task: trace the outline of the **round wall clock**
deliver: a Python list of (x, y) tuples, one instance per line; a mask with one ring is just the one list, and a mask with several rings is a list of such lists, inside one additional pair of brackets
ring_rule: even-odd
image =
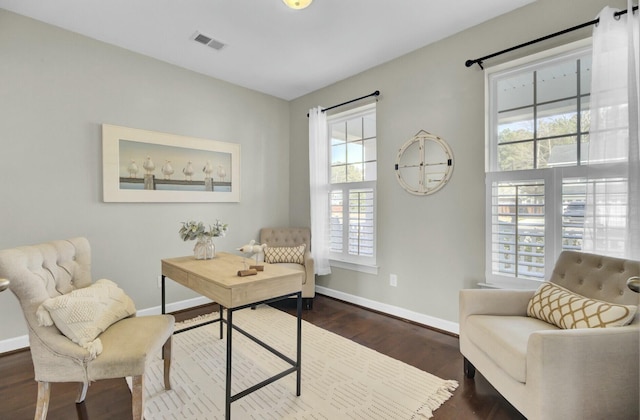
[(453, 153), (448, 144), (441, 138), (421, 129), (417, 134), (405, 143), (399, 150), (395, 166), (396, 174), (399, 184), (408, 192), (415, 195), (427, 195), (435, 193), (445, 186), (453, 173)]

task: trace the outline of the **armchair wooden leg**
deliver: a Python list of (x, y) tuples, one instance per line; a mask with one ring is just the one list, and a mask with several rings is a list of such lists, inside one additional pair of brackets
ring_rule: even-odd
[(144, 420), (144, 373), (143, 375), (133, 376), (132, 379), (132, 410), (133, 420)]
[(171, 390), (170, 378), (170, 374), (172, 353), (172, 337), (170, 336), (166, 342), (163, 347), (164, 372), (164, 382), (165, 390)]
[(466, 358), (464, 358), (464, 373), (466, 377), (471, 379), (475, 377), (476, 370), (474, 365)]
[(35, 415), (33, 420), (46, 420), (49, 402), (50, 400), (50, 383), (38, 381), (38, 386), (37, 403)]
[(89, 384), (88, 382), (86, 383), (80, 383), (80, 387), (77, 399), (76, 398), (76, 403), (81, 403), (85, 400)]

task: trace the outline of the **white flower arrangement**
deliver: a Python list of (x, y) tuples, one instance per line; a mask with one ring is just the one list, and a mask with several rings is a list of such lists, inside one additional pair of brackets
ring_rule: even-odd
[(208, 230), (202, 222), (189, 221), (187, 222), (182, 222), (182, 226), (179, 231), (179, 235), (183, 241), (192, 240), (207, 237), (224, 237), (228, 229), (228, 225), (216, 220), (216, 223), (209, 225)]

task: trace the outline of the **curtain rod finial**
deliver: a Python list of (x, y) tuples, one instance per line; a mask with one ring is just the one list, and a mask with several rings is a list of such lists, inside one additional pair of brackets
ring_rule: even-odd
[(474, 65), (474, 64), (478, 64), (479, 67), (483, 70), (484, 70), (483, 64), (482, 60), (478, 59), (474, 60), (468, 60), (465, 62), (465, 66), (468, 67), (470, 67)]

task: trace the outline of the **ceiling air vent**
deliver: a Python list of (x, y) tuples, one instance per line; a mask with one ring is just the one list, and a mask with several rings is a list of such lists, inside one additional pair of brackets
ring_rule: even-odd
[(216, 50), (220, 50), (225, 47), (225, 44), (208, 36), (201, 33), (197, 31), (192, 37), (192, 39), (199, 43), (200, 43), (209, 47)]

